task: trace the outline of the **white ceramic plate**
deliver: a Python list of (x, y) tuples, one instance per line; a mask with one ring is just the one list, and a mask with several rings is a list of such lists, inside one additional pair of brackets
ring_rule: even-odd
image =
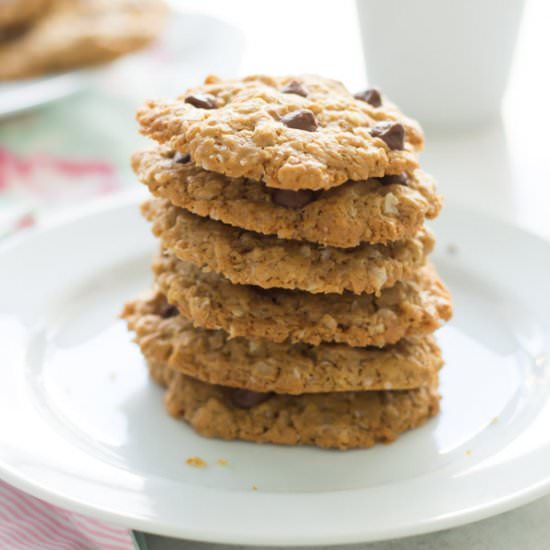
[(68, 72), (9, 82), (0, 82), (0, 118), (8, 117), (61, 99), (71, 95), (82, 89), (88, 83), (91, 71), (81, 70), (76, 70)]
[[(164, 413), (161, 390), (148, 380), (140, 355), (117, 316), (123, 302), (150, 285), (148, 264), (154, 243), (134, 204), (119, 204), (13, 242), (0, 250), (0, 351), (2, 368), (0, 386), (0, 476), (8, 482), (56, 504), (133, 528), (184, 538), (233, 543), (302, 545), (367, 541), (421, 533), (473, 521), (515, 507), (547, 492), (550, 487), (550, 385), (547, 362), (550, 301), (550, 245), (514, 227), (448, 206), (436, 227), (439, 238), (436, 262), (454, 294), (456, 312), (453, 322), (438, 334), (447, 362), (442, 377), (442, 414), (417, 431), (406, 434), (394, 444), (366, 451), (332, 452), (308, 448), (288, 448), (204, 439)], [(193, 454), (207, 460), (209, 467), (197, 470), (184, 463)], [(230, 461), (226, 467), (215, 464), (220, 457)]]
[[(65, 98), (89, 86), (94, 82), (111, 94), (118, 92), (133, 96), (134, 92), (140, 105), (144, 97), (169, 96), (179, 95), (182, 89), (182, 82), (192, 82), (204, 78), (205, 69), (228, 76), (235, 73), (242, 55), (243, 39), (240, 32), (230, 24), (212, 17), (195, 13), (179, 13), (176, 0), (166, 29), (152, 47), (126, 55), (112, 62), (94, 67), (9, 82), (0, 82), (0, 120)], [(147, 77), (152, 71), (156, 74), (154, 80)]]

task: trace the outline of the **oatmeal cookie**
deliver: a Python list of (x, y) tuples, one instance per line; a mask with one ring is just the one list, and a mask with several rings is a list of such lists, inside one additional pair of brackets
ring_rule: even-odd
[(19, 36), (0, 44), (0, 80), (11, 80), (87, 66), (109, 61), (147, 45), (159, 34), (163, 26), (166, 8), (161, 0), (57, 0), (48, 13)]
[(206, 170), (217, 172), (233, 177), (245, 177), (264, 182), (271, 187), (286, 189), (327, 189), (341, 184), (348, 180), (360, 180), (414, 170), (418, 165), (416, 153), (423, 145), (423, 134), (417, 123), (407, 118), (385, 98), (378, 107), (365, 100), (354, 96), (339, 82), (312, 75), (303, 75), (296, 77), (251, 76), (240, 80), (221, 80), (215, 77), (208, 77), (204, 85), (190, 89), (175, 100), (150, 100), (137, 112), (142, 133), (160, 143), (166, 143), (184, 155), (189, 154), (195, 163)]
[(260, 443), (271, 443), (285, 445), (313, 445), (323, 448), (347, 449), (358, 448), (368, 448), (380, 442), (387, 443), (393, 442), (401, 433), (420, 426), (439, 412), (439, 396), (436, 383), (413, 390), (389, 391), (321, 393), (299, 395), (265, 394), (208, 384), (179, 373), (166, 376), (161, 373), (165, 365), (150, 363), (154, 378), (164, 381), (170, 379), (165, 397), (165, 406), (170, 414), (187, 422), (198, 433), (204, 436), (230, 440), (238, 439)]
[(206, 216), (224, 223), (259, 233), (274, 235), (283, 239), (303, 240), (329, 246), (348, 248), (358, 246), (363, 242), (384, 243), (414, 236), (427, 218), (436, 218), (443, 202), (437, 192), (433, 178), (421, 170), (364, 181), (349, 181), (335, 188), (323, 191), (299, 190), (279, 190), (268, 188), (265, 184), (245, 178), (233, 178), (204, 170), (191, 161), (190, 157), (176, 153), (165, 147), (135, 153), (132, 158), (133, 170), (155, 196), (166, 199), (174, 205), (201, 216)]
[(179, 313), (176, 307), (169, 304), (158, 290), (147, 297), (127, 303), (122, 314), (133, 332), (144, 356), (150, 361), (165, 363), (172, 369), (207, 383), (242, 388), (253, 391), (292, 394), (362, 390), (390, 390), (411, 389), (427, 385), (435, 378), (443, 363), (439, 348), (431, 335), (400, 340), (397, 344), (382, 348), (364, 347), (352, 347), (341, 344), (322, 344), (315, 346), (304, 344), (276, 343), (263, 339), (230, 338), (224, 331), (194, 328), (191, 322)]
[(409, 277), (425, 263), (426, 256), (433, 249), (434, 241), (431, 232), (425, 228), (421, 228), (415, 237), (385, 244), (365, 244), (352, 249), (343, 249), (328, 247), (302, 241), (285, 240), (248, 231), (195, 215), (183, 209), (175, 207), (165, 200), (157, 199), (143, 204), (142, 213), (151, 222), (154, 235), (160, 238), (162, 246), (179, 258), (192, 263), (205, 270), (220, 273), (235, 284), (251, 284), (264, 288), (298, 289), (313, 293), (341, 293), (347, 290), (356, 294), (369, 293), (378, 293), (381, 289), (393, 286), (398, 281)]
[(398, 282), (394, 287), (383, 290), (379, 296), (366, 294), (357, 296), (351, 293), (321, 295), (281, 289), (264, 290), (250, 285), (235, 285), (220, 275), (203, 272), (192, 264), (178, 260), (171, 255), (163, 254), (154, 259), (153, 268), (158, 286), (170, 303), (176, 305), (184, 316), (191, 320), (194, 326), (211, 329), (222, 329), (232, 337), (265, 338), (275, 342), (303, 342), (317, 345), (324, 341), (348, 344), (352, 346), (382, 346), (394, 343), (402, 338), (430, 333), (451, 317), (452, 311), (450, 295), (432, 266), (421, 268), (410, 280)]

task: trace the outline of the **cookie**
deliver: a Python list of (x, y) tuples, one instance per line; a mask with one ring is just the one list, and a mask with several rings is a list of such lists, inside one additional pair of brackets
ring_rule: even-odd
[(302, 342), (317, 345), (323, 341), (341, 343), (353, 346), (381, 346), (392, 344), (405, 337), (431, 333), (450, 317), (452, 312), (450, 295), (432, 266), (423, 267), (408, 281), (398, 282), (394, 287), (383, 290), (379, 296), (365, 294), (358, 296), (351, 293), (322, 295), (281, 289), (264, 290), (254, 286), (234, 285), (220, 275), (204, 272), (191, 264), (165, 254), (154, 259), (153, 266), (157, 285), (171, 304), (176, 305), (184, 316), (192, 320), (194, 326), (211, 329), (222, 329), (232, 337), (264, 338), (276, 342)]
[(113, 60), (122, 55), (148, 45), (161, 31), (165, 17), (165, 6), (161, 0), (58, 0), (48, 13), (19, 36), (0, 45), (0, 80), (16, 79), (92, 65)]
[(285, 445), (313, 445), (323, 448), (347, 449), (371, 447), (378, 442), (387, 443), (393, 442), (401, 433), (420, 426), (439, 412), (439, 397), (436, 384), (412, 390), (392, 391), (319, 393), (294, 396), (288, 395), (249, 392), (244, 390), (208, 384), (179, 373), (166, 375), (162, 373), (163, 365), (152, 363), (150, 367), (154, 378), (162, 382), (169, 381), (165, 399), (165, 407), (170, 414), (187, 422), (198, 433), (204, 436), (229, 440), (239, 439), (259, 443), (269, 443)]
[(382, 243), (409, 238), (415, 235), (426, 218), (433, 219), (438, 215), (442, 202), (435, 189), (435, 183), (429, 175), (418, 169), (412, 173), (364, 181), (350, 181), (330, 190), (314, 192), (307, 190), (295, 191), (270, 189), (261, 183), (244, 178), (232, 178), (204, 170), (191, 161), (189, 156), (184, 156), (165, 147), (135, 153), (132, 158), (133, 170), (154, 195), (201, 216), (206, 216), (237, 227), (264, 234), (271, 234), (283, 239), (304, 240), (330, 246), (345, 248), (355, 247), (363, 242)]
[(162, 294), (157, 291), (146, 298), (129, 302), (121, 315), (127, 320), (129, 329), (135, 332), (137, 342), (147, 360), (166, 363), (170, 368), (207, 383), (242, 388), (257, 392), (273, 392), (287, 394), (364, 390), (412, 389), (429, 384), (436, 376), (442, 365), (441, 352), (432, 336), (427, 336), (400, 340), (397, 344), (383, 348), (362, 348), (336, 344), (324, 344), (320, 345), (277, 343), (262, 339), (229, 338), (225, 331), (194, 328), (189, 320), (178, 313), (177, 307), (170, 306)]
[(43, 15), (54, 2), (54, 0), (2, 0), (0, 3), (0, 39), (4, 40), (6, 31), (8, 35), (15, 29), (20, 29), (31, 22), (35, 19)]
[(356, 98), (339, 82), (311, 75), (296, 77), (251, 76), (240, 80), (225, 81), (209, 76), (202, 87), (191, 88), (175, 100), (150, 100), (136, 114), (142, 133), (160, 143), (166, 143), (183, 154), (189, 154), (196, 164), (206, 170), (217, 172), (233, 177), (244, 177), (265, 182), (267, 186), (284, 189), (327, 189), (351, 180), (360, 180), (414, 170), (419, 165), (415, 153), (423, 147), (423, 135), (417, 123), (403, 116), (397, 108), (384, 98), (380, 106), (374, 106), (366, 100)]
[(313, 293), (341, 293), (346, 290), (357, 294), (378, 292), (384, 288), (393, 286), (397, 281), (411, 276), (416, 269), (424, 264), (426, 256), (433, 248), (434, 242), (432, 235), (426, 228), (422, 228), (415, 237), (383, 245), (366, 243), (352, 249), (341, 249), (300, 241), (285, 240), (248, 231), (195, 215), (183, 209), (175, 207), (165, 200), (159, 199), (144, 203), (142, 210), (145, 217), (152, 222), (153, 233), (160, 238), (162, 246), (181, 259), (192, 263), (206, 270), (222, 274), (235, 284), (251, 284), (264, 288), (300, 289)]

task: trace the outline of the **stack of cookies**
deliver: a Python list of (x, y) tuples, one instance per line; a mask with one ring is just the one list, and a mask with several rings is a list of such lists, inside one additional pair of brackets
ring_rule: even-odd
[(156, 284), (152, 294), (127, 304), (123, 313), (147, 361), (153, 378), (167, 387), (165, 403), (169, 413), (183, 419), (204, 436), (294, 445), (304, 444), (343, 449), (369, 447), (378, 442), (391, 442), (401, 433), (421, 424), (439, 411), (438, 376), (443, 357), (431, 333), (451, 316), (450, 295), (427, 259), (435, 240), (423, 222), (438, 215), (442, 203), (431, 178), (418, 167), (417, 153), (424, 143), (420, 127), (372, 88), (354, 96), (340, 83), (315, 76), (281, 77), (256, 76), (226, 82), (213, 77), (172, 101), (150, 101), (137, 113), (142, 133), (156, 141), (155, 148), (133, 155), (133, 170), (155, 197), (141, 207), (162, 247), (152, 263)]
[(0, 0), (0, 80), (12, 80), (78, 68), (106, 62), (147, 46), (161, 32), (166, 16), (166, 8), (163, 0)]

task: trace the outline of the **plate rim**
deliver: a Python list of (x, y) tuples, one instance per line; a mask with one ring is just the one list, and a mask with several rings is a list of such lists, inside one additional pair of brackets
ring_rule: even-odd
[(444, 530), (463, 526), (496, 516), (528, 504), (550, 494), (550, 473), (547, 479), (534, 486), (501, 499), (491, 506), (472, 508), (465, 512), (458, 512), (420, 523), (413, 526), (404, 526), (395, 530), (382, 530), (378, 532), (371, 529), (363, 531), (359, 529), (353, 532), (327, 536), (326, 533), (320, 536), (297, 534), (289, 536), (279, 533), (275, 536), (249, 536), (245, 534), (239, 535), (188, 528), (183, 530), (161, 521), (153, 522), (138, 518), (129, 519), (126, 515), (119, 513), (111, 513), (91, 505), (86, 505), (72, 498), (62, 496), (27, 482), (21, 477), (4, 477), (5, 472), (0, 461), (0, 479), (10, 485), (35, 497), (62, 508), (131, 530), (135, 530), (155, 535), (207, 543), (257, 546), (304, 547), (319, 545), (327, 546), (343, 544), (352, 544), (371, 543), (428, 534)]

